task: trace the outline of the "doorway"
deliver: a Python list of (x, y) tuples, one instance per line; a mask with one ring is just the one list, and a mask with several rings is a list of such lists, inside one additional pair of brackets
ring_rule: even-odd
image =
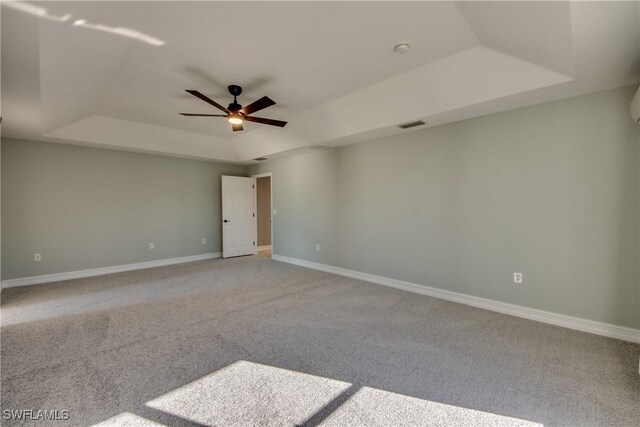
[(272, 214), (273, 210), (272, 203), (272, 173), (251, 176), (256, 179), (256, 228), (257, 256), (265, 258), (271, 258), (273, 245), (272, 226)]

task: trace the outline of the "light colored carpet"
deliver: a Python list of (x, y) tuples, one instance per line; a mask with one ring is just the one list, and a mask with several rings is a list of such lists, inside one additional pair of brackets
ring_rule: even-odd
[[(567, 425), (637, 426), (640, 419), (640, 382), (637, 345), (503, 315), (253, 256), (235, 259), (207, 261), (2, 291), (2, 409), (70, 410), (70, 419), (45, 425), (268, 425)], [(3, 420), (3, 425), (21, 424)]]

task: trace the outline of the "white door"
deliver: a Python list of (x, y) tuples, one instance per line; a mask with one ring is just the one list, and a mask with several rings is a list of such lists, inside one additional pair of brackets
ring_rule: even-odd
[(255, 210), (255, 179), (251, 178), (230, 176), (222, 176), (222, 208), (223, 230), (223, 258), (254, 254), (255, 252), (255, 222), (254, 218)]

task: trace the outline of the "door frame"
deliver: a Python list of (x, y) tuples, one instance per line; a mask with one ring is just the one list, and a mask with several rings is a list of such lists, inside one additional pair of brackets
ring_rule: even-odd
[(269, 173), (264, 173), (252, 175), (251, 176), (255, 181), (256, 190), (254, 194), (255, 199), (254, 204), (256, 207), (256, 215), (254, 218), (255, 239), (256, 243), (254, 251), (254, 255), (258, 253), (258, 234), (257, 227), (258, 215), (257, 211), (258, 207), (257, 202), (257, 194), (258, 190), (257, 185), (257, 178), (270, 177), (270, 227), (272, 255), (273, 255), (274, 238), (273, 227), (273, 176), (272, 172), (267, 172)]

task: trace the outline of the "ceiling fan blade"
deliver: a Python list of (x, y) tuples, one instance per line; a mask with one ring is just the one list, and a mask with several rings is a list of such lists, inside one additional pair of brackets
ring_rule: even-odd
[(276, 102), (265, 96), (248, 105), (240, 110), (240, 111), (246, 115), (249, 115), (253, 113), (268, 107), (276, 104)]
[(258, 117), (245, 116), (243, 119), (247, 121), (253, 122), (270, 125), (274, 126), (283, 127), (288, 123), (284, 121)]
[(243, 128), (242, 124), (232, 124), (232, 128), (234, 132), (238, 131), (242, 131), (243, 129)]
[(226, 115), (218, 114), (208, 114), (190, 113), (178, 113), (181, 115), (186, 116), (205, 117), (227, 117)]
[(202, 100), (227, 113), (229, 113), (229, 110), (223, 106), (217, 103), (211, 99), (199, 92), (195, 90), (187, 90), (185, 91), (189, 93), (192, 95), (197, 97)]

